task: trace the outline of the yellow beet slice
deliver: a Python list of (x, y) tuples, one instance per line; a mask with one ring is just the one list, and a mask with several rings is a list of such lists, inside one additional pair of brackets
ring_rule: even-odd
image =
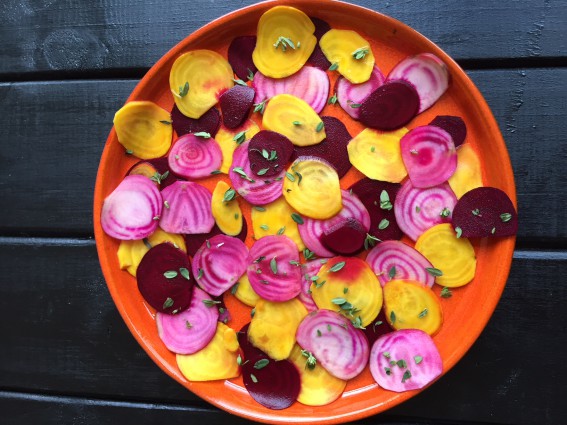
[[(151, 179), (159, 171), (149, 162), (144, 161), (137, 164), (129, 171), (129, 175), (142, 175), (147, 177)], [(159, 183), (155, 180), (155, 184), (159, 187)]]
[(248, 306), (253, 307), (256, 305), (260, 297), (254, 290), (251, 285), (246, 272), (240, 277), (237, 283), (236, 291), (234, 292), (234, 296), (240, 301)]
[(173, 95), (175, 103), (180, 111), (188, 117), (198, 119), (207, 111), (216, 104), (220, 95), (234, 85), (232, 68), (226, 59), (216, 52), (209, 50), (194, 50), (179, 56), (175, 61), (172, 67), (169, 78), (170, 89)]
[(462, 238), (457, 238), (455, 231), (450, 223), (443, 223), (435, 226), (429, 229), (418, 238), (415, 245), (415, 249), (423, 255), (431, 262), (434, 267), (442, 272), (442, 276), (436, 276), (435, 280), (437, 284), (448, 287), (460, 287), (470, 282), (474, 277), (476, 269), (476, 258), (473, 246), (468, 239)]
[(168, 242), (182, 250), (184, 252), (186, 252), (186, 247), (184, 237), (181, 235), (168, 233), (159, 228), (153, 234), (148, 237), (146, 242), (142, 240), (135, 240), (121, 241), (120, 245), (117, 252), (119, 263), (121, 269), (126, 269), (131, 275), (135, 277), (138, 266), (142, 258), (149, 250), (152, 247), (162, 243)]
[(248, 331), (248, 336), (249, 340), (253, 345), (266, 353), (274, 360), (282, 360), (288, 358), (295, 343), (295, 336), (299, 324), (307, 314), (307, 311), (303, 304), (297, 298), (283, 302), (272, 302), (261, 299), (256, 303), (254, 315), (251, 320)]
[(271, 98), (266, 107), (263, 115), (262, 124), (265, 129), (271, 130), (279, 133), (287, 137), (295, 146), (308, 146), (320, 143), (326, 136), (323, 122), (319, 116), (308, 103), (297, 97), (287, 94), (280, 94)]
[(416, 281), (404, 280), (390, 280), (384, 287), (384, 300), (386, 317), (391, 326), (396, 330), (405, 329), (419, 329), (431, 335), (435, 334), (439, 329), (443, 322), (442, 308), (439, 299), (431, 289)]
[(237, 337), (235, 331), (223, 323), (218, 322), (216, 332), (213, 338), (206, 347), (196, 353), (188, 355), (177, 354), (176, 357), (178, 367), (185, 378), (191, 381), (207, 381), (233, 378), (239, 376), (240, 372), (240, 368), (237, 362), (238, 352), (238, 346)]
[(222, 173), (228, 174), (230, 168), (232, 164), (234, 150), (243, 142), (252, 138), (260, 130), (256, 123), (251, 120), (246, 120), (243, 125), (233, 130), (229, 129), (222, 125), (216, 135), (215, 139), (221, 148), (223, 159), (220, 169)]
[(319, 44), (326, 57), (332, 65), (331, 68), (337, 67), (337, 71), (348, 80), (354, 84), (364, 83), (369, 80), (375, 61), (370, 43), (362, 37), (357, 32), (350, 30), (345, 30), (331, 29), (321, 37)]
[(307, 367), (307, 357), (302, 354), (302, 350), (300, 346), (295, 344), (288, 360), (295, 364), (299, 372), (301, 384), (300, 391), (297, 399), (300, 403), (311, 406), (320, 406), (328, 404), (336, 400), (343, 392), (346, 386), (347, 381), (337, 378), (330, 374), (321, 366), (317, 364), (312, 367)]
[(307, 15), (298, 9), (287, 6), (277, 6), (270, 9), (262, 15), (258, 23), (256, 45), (252, 55), (253, 62), (263, 75), (274, 78), (281, 78), (289, 76), (300, 70), (312, 53), (318, 41), (314, 35), (315, 26)]
[(311, 295), (318, 308), (339, 311), (351, 320), (357, 327), (364, 327), (370, 324), (376, 317), (382, 307), (383, 299), (382, 289), (377, 277), (366, 262), (356, 257), (335, 257), (322, 266), (317, 275), (318, 279), (311, 284)]
[(241, 232), (243, 224), (242, 212), (238, 202), (236, 199), (236, 191), (223, 181), (218, 181), (218, 182), (213, 192), (211, 203), (212, 214), (218, 226), (222, 232), (230, 236), (236, 236)]
[(449, 185), (459, 200), (467, 191), (483, 186), (482, 175), (479, 158), (473, 148), (468, 144), (462, 144), (457, 150), (457, 167), (453, 175), (448, 180)]
[(368, 177), (372, 179), (396, 183), (401, 182), (407, 175), (407, 171), (403, 162), (401, 154), (400, 143), (401, 138), (408, 132), (408, 128), (402, 128), (393, 132), (382, 133), (367, 128), (350, 141), (347, 147), (348, 154), (350, 162), (360, 171)]
[(304, 243), (300, 236), (298, 228), (298, 224), (291, 216), (298, 213), (286, 202), (285, 198), (280, 198), (269, 204), (254, 208), (253, 207), (251, 215), (253, 230), (255, 239), (259, 239), (265, 236), (271, 235), (282, 234), (287, 236), (295, 242), (299, 251), (303, 251), (305, 247)]
[(116, 113), (114, 117), (114, 126), (119, 143), (123, 145), (128, 152), (142, 159), (151, 159), (160, 157), (166, 154), (171, 145), (173, 132), (170, 113), (160, 107), (156, 104), (150, 101), (133, 101), (126, 104), (119, 110)]
[(293, 208), (303, 215), (317, 219), (324, 219), (331, 218), (342, 209), (342, 199), (340, 185), (338, 176), (335, 170), (328, 164), (318, 159), (298, 159), (290, 166), (284, 178), (283, 191), (284, 198), (289, 204)]

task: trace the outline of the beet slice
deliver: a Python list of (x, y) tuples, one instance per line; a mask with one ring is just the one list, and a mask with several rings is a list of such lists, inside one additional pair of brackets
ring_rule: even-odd
[(341, 255), (350, 255), (356, 252), (362, 248), (366, 235), (366, 231), (361, 222), (353, 218), (349, 218), (344, 221), (332, 227), (325, 232), (321, 238), (321, 241), (325, 247), (334, 252)]
[(205, 132), (209, 133), (214, 138), (220, 127), (220, 112), (214, 107), (205, 112), (199, 119), (190, 118), (182, 114), (175, 104), (171, 112), (172, 124), (173, 128), (179, 137), (189, 133)]
[(368, 341), (370, 348), (378, 338), (382, 336), (395, 330), (390, 325), (387, 319), (385, 314), (384, 309), (381, 309), (377, 317), (373, 320), (371, 324), (367, 325), (363, 331)]
[(224, 124), (227, 128), (232, 129), (239, 127), (244, 121), (247, 118), (254, 101), (255, 94), (255, 90), (248, 86), (236, 85), (221, 95), (219, 99), (219, 104), (221, 109), (223, 121)]
[(385, 83), (368, 96), (360, 106), (360, 121), (364, 124), (369, 127), (386, 131), (397, 129), (405, 125), (413, 119), (417, 114), (419, 109), (420, 101), (418, 94), (414, 87), (410, 84), (402, 80), (393, 80)]
[(446, 116), (441, 116), (441, 115), (434, 118), (429, 124), (442, 128), (450, 134), (453, 140), (455, 147), (457, 147), (464, 143), (467, 133), (467, 128), (465, 123), (461, 117), (448, 115)]
[(315, 31), (314, 34), (318, 40), (326, 33), (331, 29), (331, 26), (325, 21), (319, 18), (310, 16), (309, 18), (310, 18), (313, 23), (315, 27)]
[(452, 224), (455, 229), (460, 228), (462, 232), (462, 237), (470, 238), (495, 236), (499, 237), (516, 235), (518, 227), (518, 216), (512, 202), (506, 193), (499, 189), (492, 187), (478, 187), (464, 194), (457, 203), (453, 211)]
[[(148, 160), (149, 163), (153, 165), (160, 174), (162, 178), (160, 184), (160, 189), (164, 190), (163, 189), (176, 182), (178, 179), (172, 172), (169, 167), (168, 156), (154, 159)], [(166, 178), (163, 177), (167, 172)]]
[(153, 247), (143, 257), (137, 269), (137, 282), (139, 290), (145, 301), (159, 312), (173, 314), (185, 310), (190, 304), (192, 298), (194, 281), (183, 276), (182, 270), (191, 270), (191, 266), (188, 258), (183, 251), (168, 243), (163, 243)]
[(256, 347), (249, 341), (248, 336), (248, 330), (250, 325), (250, 321), (242, 327), (237, 333), (237, 337), (239, 344), (241, 350), (244, 357), (244, 361), (255, 362), (259, 359), (266, 358), (270, 357), (263, 351)]
[[(209, 233), (199, 234), (185, 234), (184, 236), (187, 250), (187, 254), (192, 257), (205, 242), (215, 236), (223, 233), (217, 225), (215, 224), (211, 231)], [(246, 238), (247, 234), (247, 223), (245, 218), (243, 215), (243, 224), (241, 232), (235, 236), (244, 242)]]
[(294, 151), (294, 147), (291, 141), (286, 137), (277, 132), (266, 130), (262, 130), (252, 137), (248, 146), (248, 154), (251, 170), (258, 176), (270, 177), (279, 174), (288, 164)]
[(317, 43), (311, 55), (307, 60), (307, 64), (313, 66), (322, 70), (327, 71), (331, 65), (331, 64), (326, 57), (321, 49)]
[(315, 145), (300, 147), (298, 146), (294, 147), (294, 153), (293, 160), (300, 156), (314, 156), (322, 159), (333, 165), (340, 179), (344, 176), (352, 166), (348, 158), (347, 146), (352, 137), (349, 133), (346, 127), (339, 119), (329, 116), (322, 116), (321, 118), (325, 127), (326, 138), (321, 142)]
[(233, 39), (228, 49), (228, 61), (236, 75), (242, 80), (246, 81), (250, 73), (253, 75), (257, 70), (252, 58), (252, 54), (256, 45), (256, 36), (241, 36)]
[[(403, 234), (397, 223), (394, 211), (394, 205), (397, 194), (401, 187), (401, 184), (385, 182), (364, 178), (354, 184), (349, 188), (360, 200), (369, 212), (371, 219), (371, 225), (368, 233), (382, 241), (387, 240), (397, 240), (401, 238)], [(382, 191), (386, 191), (390, 205), (386, 202), (382, 202), (381, 197)]]

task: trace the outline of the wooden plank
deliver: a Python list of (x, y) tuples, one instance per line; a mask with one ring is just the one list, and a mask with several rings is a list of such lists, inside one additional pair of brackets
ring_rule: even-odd
[[(99, 158), (115, 112), (125, 100), (135, 84), (133, 80), (83, 81), (0, 84), (0, 96), (5, 112), (0, 115), (0, 138), (3, 142), (3, 151), (0, 157), (0, 197), (6, 201), (0, 212), (0, 230), (5, 235), (92, 235), (92, 196)], [(567, 105), (564, 100), (564, 94), (567, 90), (567, 69), (531, 69), (527, 70), (472, 71), (468, 72), (486, 97), (495, 114), (508, 145), (515, 171), (520, 207), (520, 238), (531, 240), (567, 238), (567, 209), (562, 207), (562, 200), (567, 197), (567, 174), (555, 171), (563, 169), (565, 154), (564, 123), (567, 119)]]
[[(0, 243), (3, 272), (0, 276), (0, 308), (11, 324), (0, 328), (0, 339), (4, 347), (0, 352), (0, 388), (5, 390), (115, 399), (153, 403), (180, 404), (201, 407), (207, 406), (161, 372), (149, 359), (129, 334), (110, 298), (100, 272), (93, 242), (68, 240), (59, 245), (57, 240), (3, 238)], [(558, 389), (567, 378), (563, 349), (567, 344), (566, 322), (567, 287), (556, 283), (557, 277), (567, 275), (567, 251), (540, 253), (521, 251), (516, 254), (508, 284), (501, 301), (488, 326), (468, 354), (441, 380), (415, 398), (389, 412), (389, 415), (453, 422), (465, 418), (473, 422), (526, 424), (541, 423), (560, 423), (567, 415), (567, 408)]]
[[(241, 0), (237, 2), (171, 0), (156, 2), (141, 2), (133, 0), (103, 0), (91, 2), (40, 0), (32, 2), (20, 0), (5, 0), (0, 11), (0, 58), (0, 75), (26, 78), (20, 73), (59, 71), (90, 72), (100, 70), (146, 69), (158, 60), (163, 54), (193, 31), (212, 20), (238, 8), (252, 4), (255, 0)], [(565, 0), (553, 2), (533, 0), (518, 2), (500, 2), (496, 4), (491, 0), (480, 0), (473, 2), (442, 0), (423, 2), (418, 0), (392, 1), (353, 0), (353, 3), (376, 10), (400, 20), (421, 32), (439, 45), (458, 60), (510, 58), (566, 57), (567, 53), (566, 35), (567, 9)]]

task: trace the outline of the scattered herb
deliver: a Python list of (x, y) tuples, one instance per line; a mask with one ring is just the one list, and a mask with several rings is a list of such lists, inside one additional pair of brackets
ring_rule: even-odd
[(270, 262), (270, 266), (272, 273), (276, 275), (278, 274), (278, 270), (276, 257), (273, 257)]
[(418, 315), (418, 318), (423, 318), (428, 314), (428, 310), (426, 307), (425, 309), (421, 311)]
[(277, 231), (277, 235), (282, 235), (285, 231), (285, 226), (282, 227)]
[(415, 208), (415, 212), (419, 214), (421, 210), (420, 206), (416, 206)]
[(352, 57), (356, 60), (360, 60), (364, 58), (369, 52), (369, 47), (365, 46), (357, 49), (352, 53)]
[(265, 110), (267, 99), (265, 99), (265, 100), (259, 103), (253, 105), (254, 107), (253, 112), (258, 112), (261, 114), (263, 114)]
[(504, 213), (500, 215), (500, 218), (502, 222), (509, 222), (511, 220), (512, 216), (512, 214), (508, 213)]
[(165, 271), (163, 275), (168, 279), (172, 279), (178, 276), (178, 272), (177, 272), (173, 270), (170, 271)]
[(280, 46), (283, 52), (284, 52), (289, 48), (290, 48), (294, 50), (297, 48), (291, 39), (287, 37), (279, 36), (277, 40), (273, 45), (276, 50)]
[(435, 277), (438, 277), (443, 276), (443, 272), (440, 270), (436, 268), (432, 267), (429, 267), (425, 269), (428, 273)]
[(163, 309), (166, 309), (172, 307), (174, 303), (173, 299), (169, 297), (168, 296), (163, 305)]
[(187, 268), (180, 268), (179, 271), (182, 276), (183, 277), (187, 280), (190, 280), (190, 276), (189, 272)]
[(242, 81), (244, 80), (238, 79), (233, 79), (235, 78), (231, 79), (237, 84), (243, 86), (247, 86), (246, 82)]
[(407, 364), (405, 360), (401, 359), (396, 362), (396, 363), (398, 367), (402, 368), (406, 368), (407, 366)]
[(317, 336), (320, 337), (322, 336), (322, 334), (320, 330), (318, 328), (317, 331)]
[(307, 357), (306, 365), (306, 369), (307, 368), (311, 370), (315, 368), (317, 360), (316, 359), (312, 353), (306, 350), (302, 350), (301, 353), (303, 356)]
[(171, 125), (172, 123), (171, 121), (165, 120), (160, 120), (160, 123), (167, 125)]
[(254, 74), (248, 67), (247, 72), (248, 70), (247, 78), (249, 81), (253, 81), (254, 79)]
[(202, 131), (203, 132), (200, 132), (194, 133), (194, 136), (203, 138), (207, 139), (211, 138), (211, 137), (210, 133)]
[(297, 121), (293, 121), (292, 124), (295, 126), (299, 126), (303, 124), (301, 122), (296, 120)]
[(217, 175), (223, 173), (219, 170), (214, 170), (209, 174), (213, 175)]
[(344, 261), (334, 264), (329, 270), (329, 272), (336, 272), (340, 270), (345, 266), (346, 262)]
[(179, 87), (179, 91), (178, 93), (180, 98), (181, 98), (185, 97), (188, 93), (189, 89), (189, 84), (187, 81), (184, 85)]
[(362, 324), (362, 320), (360, 316), (355, 317), (357, 318), (351, 320), (353, 327), (363, 330), (366, 329)]
[(237, 214), (236, 212), (234, 215), (235, 220), (238, 220), (239, 216), (238, 212)]
[(420, 364), (422, 362), (423, 358), (422, 356), (416, 355), (415, 357), (414, 355), (414, 360), (416, 364)]
[(201, 279), (204, 273), (203, 269), (199, 268), (198, 271), (198, 275), (196, 279), (198, 280)]
[(215, 305), (221, 304), (221, 301), (208, 299), (204, 299), (206, 300), (202, 300), (203, 304), (209, 308)]
[(242, 358), (240, 354), (238, 354), (237, 359), (237, 363), (240, 367), (242, 364)]
[(153, 248), (152, 247), (152, 246), (148, 239), (147, 238), (143, 238), (143, 242), (145, 246), (149, 249)]
[(480, 214), (480, 210), (478, 208), (473, 210), (472, 209), (471, 213), (476, 216), (481, 216)]
[(375, 148), (373, 145), (370, 149), (370, 150), (372, 153), (375, 152)]
[(192, 324), (187, 320), (185, 321), (185, 325), (187, 329), (191, 329), (192, 328)]
[(333, 104), (333, 105), (337, 103), (338, 100), (336, 92), (328, 101), (328, 104)]
[(324, 128), (324, 122), (322, 121), (320, 122), (319, 122), (316, 128), (316, 132), (321, 132)]
[(364, 249), (367, 250), (371, 247), (374, 247), (377, 242), (381, 242), (381, 240), (367, 233), (366, 236), (364, 243)]
[(298, 261), (294, 260), (290, 260), (289, 263), (290, 264), (296, 266), (300, 266), (300, 263)]
[(314, 252), (310, 251), (310, 250), (306, 248), (303, 250), (303, 254), (306, 261), (307, 260), (314, 259), (315, 257), (315, 256)]
[(414, 155), (418, 155), (418, 151), (415, 149), (411, 149), (410, 152), (410, 154)]
[(268, 231), (269, 230), (269, 226), (265, 224), (263, 224), (259, 226), (262, 230)]
[(295, 176), (292, 174), (288, 172), (285, 173), (285, 174), (288, 179), (293, 182), (295, 181)]
[(348, 103), (349, 107), (354, 108), (359, 108), (363, 105), (362, 104), (353, 102), (354, 101), (348, 100), (347, 101), (347, 105)]
[(241, 131), (234, 136), (233, 139), (238, 145), (242, 144), (246, 139), (246, 131)]
[(388, 227), (390, 223), (389, 220), (388, 220), (384, 218), (384, 219), (381, 220), (378, 226), (378, 227), (379, 230), (383, 230), (387, 228)]
[(257, 361), (256, 361), (253, 367), (258, 370), (259, 370), (265, 367), (269, 364), (269, 360), (267, 359), (261, 359)]
[(170, 207), (170, 205), (168, 201), (166, 201), (168, 200), (164, 201), (164, 205), (166, 209), (169, 209)]
[(380, 194), (380, 208), (386, 210), (391, 210), (393, 207), (388, 194), (386, 190), (382, 190)]
[(395, 277), (396, 273), (396, 269), (395, 265), (389, 269), (388, 274), (389, 278), (392, 279)]
[(456, 237), (459, 238), (462, 236), (462, 229), (459, 227), (455, 227)]
[(333, 63), (328, 69), (330, 71), (334, 71), (338, 69), (339, 65), (337, 62)]
[(133, 155), (134, 151), (133, 153), (133, 150), (129, 149), (126, 149), (125, 152), (126, 155)]
[(343, 288), (343, 294), (347, 294), (349, 289), (350, 288), (347, 287)]
[(447, 287), (443, 287), (443, 288), (440, 293), (440, 296), (444, 298), (449, 298), (453, 295), (452, 294), (451, 290)]
[(257, 173), (257, 175), (261, 176), (265, 174), (266, 174), (267, 171), (269, 171), (269, 168), (262, 168), (264, 169), (260, 169)]
[(384, 368), (386, 375), (389, 375), (387, 376), (391, 375), (391, 369), (389, 367), (386, 367)]
[(407, 380), (412, 376), (410, 371), (408, 370), (407, 369), (404, 373), (403, 377), (402, 378), (402, 383), (403, 383)]
[(227, 202), (231, 201), (235, 198), (236, 194), (236, 192), (233, 188), (229, 188), (225, 193), (223, 197), (223, 202)]
[(162, 174), (161, 174), (158, 172), (157, 172), (149, 179), (159, 184), (166, 179), (169, 175), (169, 171), (167, 171)]
[(245, 179), (253, 183), (256, 181), (252, 179), (246, 174), (242, 167), (236, 167), (231, 170), (240, 176), (240, 177)]
[(250, 311), (251, 318), (253, 318), (255, 314), (255, 308), (256, 307), (252, 308), (251, 313)]
[(153, 217), (153, 220), (156, 221), (160, 220), (160, 216), (158, 215), (157, 215)]
[(384, 352), (382, 353), (385, 358), (390, 359), (390, 356), (391, 358), (390, 352)]
[(232, 295), (235, 295), (238, 289), (238, 287), (240, 283), (238, 282), (237, 282), (232, 286), (230, 291)]
[(266, 258), (265, 256), (262, 256), (258, 257), (255, 261), (254, 259), (254, 263), (258, 263), (262, 261)]
[(211, 247), (209, 240), (207, 238), (206, 243), (206, 245), (209, 250)]
[(260, 212), (264, 212), (267, 210), (263, 207), (259, 206), (254, 206), (253, 208), (258, 211)]
[(390, 314), (390, 320), (393, 325), (396, 321), (396, 316), (393, 310)]
[(258, 380), (254, 374), (250, 374), (250, 377), (253, 383), (258, 383)]
[(380, 325), (384, 323), (381, 321), (376, 321), (373, 325), (373, 332), (375, 332), (375, 328)]
[(451, 212), (448, 208), (444, 208), (440, 213), (440, 216), (445, 218), (450, 217), (448, 216), (452, 213)]
[(304, 220), (303, 219), (300, 215), (296, 213), (292, 213), (291, 216), (292, 219), (297, 223), (301, 225), (302, 224), (304, 224)]

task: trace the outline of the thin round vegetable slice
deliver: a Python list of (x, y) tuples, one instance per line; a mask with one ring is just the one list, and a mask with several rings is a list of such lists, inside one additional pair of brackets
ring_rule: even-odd
[(246, 323), (237, 333), (237, 337), (241, 351), (246, 361), (255, 363), (257, 360), (269, 358), (268, 354), (253, 345), (250, 341), (248, 337), (248, 331), (251, 323)]
[(194, 50), (181, 55), (175, 61), (171, 69), (169, 80), (170, 89), (176, 105), (183, 114), (191, 118), (198, 119), (212, 107), (216, 104), (220, 95), (234, 85), (232, 68), (225, 58), (216, 52), (209, 50)]
[(409, 179), (402, 186), (396, 197), (394, 210), (397, 222), (399, 226), (406, 235), (415, 241), (426, 230), (438, 224), (450, 221), (452, 213), (457, 202), (456, 197), (447, 183), (442, 184), (434, 187), (423, 189), (414, 187)]
[(455, 116), (448, 116), (450, 115), (442, 116), (441, 115), (434, 118), (429, 124), (442, 128), (450, 134), (453, 140), (455, 147), (461, 146), (464, 142), (466, 138), (467, 132), (467, 128), (465, 123), (461, 117)]
[(362, 103), (360, 107), (360, 121), (365, 125), (369, 127), (386, 131), (395, 130), (404, 126), (412, 120), (418, 113), (420, 99), (414, 87), (410, 84), (404, 81), (387, 81), (368, 96)]
[(298, 296), (298, 299), (302, 302), (309, 312), (316, 310), (317, 306), (314, 301), (311, 294), (311, 285), (313, 281), (312, 278), (317, 276), (319, 271), (324, 263), (326, 263), (326, 260), (313, 260), (305, 263), (301, 265), (301, 291)]
[(252, 107), (255, 94), (255, 90), (247, 86), (237, 85), (222, 94), (219, 99), (219, 103), (222, 114), (223, 124), (228, 128), (233, 129), (238, 127), (245, 121), (249, 114)]
[(142, 259), (137, 269), (137, 283), (139, 291), (148, 304), (159, 312), (174, 314), (186, 309), (189, 305), (192, 297), (193, 281), (187, 278), (191, 266), (185, 253), (169, 244), (158, 244), (148, 251)]
[(249, 119), (244, 122), (240, 127), (231, 130), (223, 126), (220, 128), (215, 138), (221, 149), (223, 158), (220, 170), (223, 173), (228, 174), (233, 161), (233, 153), (238, 146), (246, 141), (251, 139), (254, 135), (260, 131), (260, 129), (256, 123)]
[(280, 94), (288, 94), (300, 98), (310, 105), (316, 113), (320, 113), (326, 105), (329, 92), (329, 78), (326, 72), (320, 69), (309, 66), (305, 66), (289, 77), (276, 79), (264, 76), (262, 73), (258, 72), (254, 75), (253, 86), (256, 91), (254, 102), (257, 104)]
[(295, 8), (287, 6), (276, 6), (271, 8), (262, 15), (258, 23), (257, 40), (252, 56), (254, 63), (259, 71), (266, 76), (274, 78), (281, 78), (289, 76), (300, 70), (308, 59), (317, 43), (317, 39), (313, 34), (315, 30), (315, 26), (306, 14)]
[(423, 331), (407, 329), (409, 330), (401, 330), (384, 335), (377, 340), (372, 347), (369, 363), (371, 374), (380, 387), (390, 391), (401, 392), (424, 388), (441, 375), (443, 371), (443, 363), (439, 352), (432, 338)]
[(445, 223), (436, 225), (428, 230), (420, 236), (415, 245), (415, 249), (427, 258), (434, 266), (437, 284), (448, 287), (460, 287), (470, 282), (474, 277), (476, 269), (476, 258), (474, 250), (469, 240), (464, 238), (458, 238), (450, 223)]
[(193, 288), (193, 295), (189, 308), (174, 315), (158, 313), (156, 315), (156, 320), (159, 337), (170, 351), (180, 354), (192, 354), (204, 348), (213, 338), (217, 327), (217, 322), (219, 315), (217, 306), (213, 304), (208, 305), (203, 302), (210, 301), (210, 296), (198, 288)]
[(122, 240), (136, 240), (146, 238), (157, 229), (163, 205), (162, 196), (152, 181), (143, 175), (131, 175), (124, 178), (111, 194), (106, 197), (103, 203), (101, 215), (101, 224), (104, 231), (109, 236)]
[(322, 309), (309, 313), (297, 328), (297, 343), (305, 350), (311, 353), (319, 363), (332, 375), (340, 379), (347, 380), (358, 376), (366, 366), (369, 355), (369, 347), (366, 338), (361, 330), (354, 328), (348, 319), (334, 311)]
[(326, 247), (322, 240), (325, 233), (331, 233), (332, 229), (345, 223), (350, 219), (354, 219), (363, 226), (364, 234), (369, 231), (371, 222), (370, 216), (362, 202), (348, 191), (341, 190), (342, 204), (342, 209), (334, 217), (324, 220), (320, 220), (307, 217), (303, 218), (304, 223), (298, 227), (300, 235), (306, 246), (318, 256), (323, 257), (331, 257), (335, 254), (330, 249)]
[(212, 195), (207, 189), (196, 183), (184, 181), (178, 181), (162, 190), (163, 203), (167, 202), (170, 208), (164, 208), (160, 222), (160, 227), (167, 232), (173, 233), (194, 234), (210, 232), (215, 224), (211, 209), (211, 203)]
[(252, 59), (252, 54), (256, 45), (256, 36), (241, 36), (239, 37), (235, 37), (231, 42), (228, 48), (227, 57), (230, 64), (236, 75), (241, 79), (245, 81), (254, 75), (257, 69)]
[(281, 172), (287, 165), (293, 153), (293, 145), (287, 137), (273, 131), (265, 130), (261, 130), (251, 138), (248, 148), (248, 154), (250, 163), (250, 167), (256, 176), (265, 178), (281, 174)]
[(242, 212), (236, 199), (236, 193), (225, 181), (218, 181), (212, 195), (211, 208), (213, 216), (217, 225), (221, 230), (224, 233), (230, 236), (237, 236), (242, 230), (243, 221)]
[(396, 330), (403, 329), (418, 329), (423, 331), (430, 335), (434, 335), (440, 328), (443, 322), (443, 317), (441, 305), (438, 296), (428, 287), (419, 282), (410, 280), (400, 280), (396, 279), (388, 282), (384, 287), (384, 302), (386, 318), (391, 326)]
[(244, 272), (249, 261), (249, 251), (245, 244), (240, 240), (231, 236), (221, 235), (217, 235), (206, 241), (196, 253), (193, 259), (192, 267), (192, 271), (196, 281), (199, 286), (208, 293), (214, 296), (219, 296), (234, 285), (238, 279)]
[(331, 218), (341, 210), (342, 206), (342, 201), (340, 185), (338, 176), (334, 168), (324, 161), (318, 158), (312, 157), (299, 157), (290, 167), (285, 174), (283, 181), (283, 194), (287, 202), (301, 214), (316, 219), (324, 219)]
[(159, 183), (154, 179), (151, 178), (156, 175), (160, 175), (156, 167), (148, 161), (144, 160), (141, 160), (129, 169), (127, 175), (141, 175), (150, 178), (159, 188)]
[(432, 106), (443, 94), (447, 90), (449, 83), (449, 75), (447, 67), (438, 57), (430, 53), (423, 53), (412, 57), (407, 58), (398, 63), (390, 73), (388, 77), (387, 81), (403, 80), (413, 85), (419, 96), (419, 109), (418, 114)]
[(251, 285), (255, 292), (266, 300), (279, 302), (289, 300), (297, 296), (301, 289), (301, 270), (297, 265), (299, 262), (299, 256), (297, 247), (293, 241), (286, 236), (280, 235), (266, 236), (256, 241), (250, 251), (250, 262), (247, 268), (247, 274)]
[(129, 152), (141, 159), (150, 159), (162, 156), (169, 150), (172, 140), (172, 130), (170, 114), (156, 104), (150, 101), (132, 101), (124, 105), (114, 116), (114, 126), (119, 143)]
[(155, 182), (158, 183), (159, 188), (163, 190), (163, 189), (177, 181), (178, 179), (170, 170), (167, 157), (162, 157), (148, 160), (148, 162), (154, 166), (157, 171), (154, 175), (149, 177)]
[(453, 226), (455, 230), (459, 229), (463, 237), (489, 237), (494, 236), (498, 237), (516, 235), (518, 226), (518, 218), (517, 213), (512, 202), (506, 193), (499, 189), (492, 187), (480, 187), (471, 190), (463, 195), (458, 202), (453, 213)]
[(193, 134), (187, 134), (178, 139), (171, 150), (168, 156), (168, 161), (170, 169), (177, 175), (189, 179), (195, 179), (209, 177), (214, 170), (218, 170), (222, 162), (222, 152), (216, 141), (212, 138), (206, 138), (197, 136)]
[(260, 298), (258, 294), (254, 291), (245, 272), (239, 279), (237, 283), (231, 289), (231, 293), (240, 301), (246, 305), (252, 307), (256, 305)]
[[(192, 234), (185, 234), (184, 237), (188, 255), (192, 257), (198, 250), (206, 241), (219, 234), (223, 234), (219, 227), (215, 224), (210, 232), (206, 233)], [(236, 236), (239, 239), (244, 242), (246, 238), (248, 226), (245, 218), (243, 216), (242, 228), (241, 232)]]
[(331, 65), (331, 64), (327, 59), (325, 55), (319, 45), (317, 44), (307, 62), (308, 65), (315, 67), (323, 71), (327, 71)]
[(457, 166), (457, 153), (451, 135), (443, 129), (432, 125), (416, 127), (410, 131), (401, 138), (400, 145), (402, 158), (413, 186), (423, 188), (436, 186), (445, 182), (453, 175)]
[(343, 110), (354, 119), (359, 119), (360, 113), (359, 109), (364, 100), (373, 92), (384, 83), (385, 77), (377, 66), (374, 64), (370, 78), (366, 82), (359, 84), (354, 84), (345, 78), (343, 76), (337, 80), (336, 87), (336, 95), (339, 103)]
[(284, 235), (290, 238), (295, 244), (298, 250), (301, 251), (306, 247), (301, 237), (298, 229), (302, 227), (305, 219), (298, 214), (293, 208), (292, 209), (283, 197), (277, 200), (260, 208), (253, 206), (251, 214), (254, 238), (257, 240), (265, 236), (274, 235)]
[(264, 205), (274, 201), (282, 195), (283, 177), (285, 170), (282, 170), (279, 175), (264, 179), (254, 175), (251, 169), (248, 152), (249, 142), (243, 142), (234, 152), (232, 166), (230, 170), (229, 175), (233, 187), (245, 200), (254, 205)]
[(219, 129), (221, 123), (219, 110), (215, 108), (211, 108), (202, 115), (199, 119), (189, 118), (182, 113), (176, 105), (174, 105), (171, 114), (171, 119), (173, 127), (178, 137), (191, 133), (198, 133), (203, 132), (208, 133), (214, 138)]
[(326, 33), (331, 29), (330, 25), (325, 21), (319, 18), (311, 16), (309, 16), (309, 17), (314, 25), (315, 26), (315, 30), (314, 34), (318, 41), (325, 33)]
[(361, 222), (353, 218), (349, 218), (344, 221), (328, 229), (321, 238), (321, 241), (324, 246), (331, 251), (337, 254), (344, 255), (351, 255), (362, 249), (368, 229), (363, 226)]
[(458, 199), (471, 190), (483, 186), (482, 172), (479, 158), (470, 144), (463, 144), (457, 150), (457, 166), (453, 175), (448, 179), (448, 183)]
[(377, 276), (382, 286), (394, 279), (412, 280), (419, 282), (428, 287), (432, 287), (435, 282), (435, 276), (426, 270), (433, 269), (433, 265), (419, 252), (410, 246), (400, 241), (384, 241), (373, 248), (366, 257), (366, 261)]
[(390, 326), (383, 309), (381, 309), (377, 317), (373, 321), (372, 323), (365, 327), (363, 331), (368, 341), (371, 347), (377, 339), (382, 336), (395, 330)]

